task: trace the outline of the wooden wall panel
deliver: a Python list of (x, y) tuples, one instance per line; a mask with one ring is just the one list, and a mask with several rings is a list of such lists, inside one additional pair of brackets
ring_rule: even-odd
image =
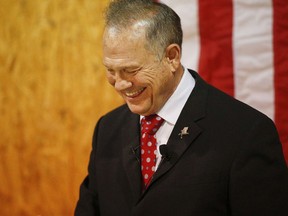
[(101, 41), (103, 26), (102, 12), (108, 1), (101, 0), (0, 0), (0, 216), (57, 215), (65, 216), (72, 215), (78, 195), (79, 186), (86, 173), (86, 169), (94, 126), (98, 118), (109, 110), (122, 103), (121, 99), (107, 83), (101, 57)]

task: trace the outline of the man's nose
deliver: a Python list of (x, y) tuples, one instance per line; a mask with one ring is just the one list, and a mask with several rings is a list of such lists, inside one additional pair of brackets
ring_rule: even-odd
[(115, 86), (114, 86), (117, 91), (122, 91), (126, 89), (131, 87), (132, 86), (132, 82), (129, 81), (120, 77), (121, 76), (117, 76), (116, 80), (115, 81)]

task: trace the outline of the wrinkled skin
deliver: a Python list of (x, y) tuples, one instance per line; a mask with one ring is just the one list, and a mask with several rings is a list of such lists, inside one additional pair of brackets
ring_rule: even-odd
[(106, 27), (103, 38), (103, 63), (105, 66), (107, 71), (106, 73), (108, 81), (123, 98), (132, 112), (138, 114), (146, 116), (158, 112), (163, 106), (176, 88), (183, 74), (183, 70), (180, 61), (181, 54), (180, 47), (176, 44), (170, 44), (166, 49), (161, 57), (153, 51), (147, 49), (147, 43), (145, 37), (145, 26), (140, 22), (136, 22), (133, 26), (120, 32), (111, 27)]

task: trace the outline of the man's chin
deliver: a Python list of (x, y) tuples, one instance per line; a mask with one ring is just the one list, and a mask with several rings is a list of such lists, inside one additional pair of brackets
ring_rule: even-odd
[(142, 106), (132, 104), (128, 103), (127, 104), (131, 112), (136, 114), (145, 116), (150, 115), (149, 109), (146, 108)]

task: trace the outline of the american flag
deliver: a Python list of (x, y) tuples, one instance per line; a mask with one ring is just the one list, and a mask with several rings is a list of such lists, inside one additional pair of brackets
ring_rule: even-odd
[(206, 81), (227, 93), (259, 110), (267, 115), (275, 122), (282, 142), (284, 154), (288, 164), (288, 0), (219, 0), (215, 1), (207, 0), (161, 0), (161, 2), (166, 4), (175, 10), (181, 18), (184, 35), (182, 63), (187, 67), (198, 71)]

